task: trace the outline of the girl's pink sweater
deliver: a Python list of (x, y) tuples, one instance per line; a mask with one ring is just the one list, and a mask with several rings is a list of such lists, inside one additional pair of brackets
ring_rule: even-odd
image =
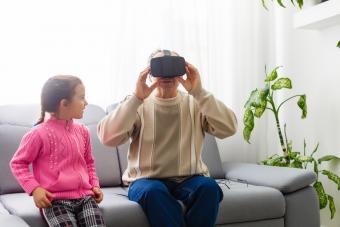
[[(12, 172), (20, 184), (27, 193), (31, 195), (34, 189), (39, 186), (44, 188), (54, 194), (54, 199), (73, 199), (95, 194), (90, 190), (94, 187), (99, 187), (99, 182), (95, 172), (95, 167), (92, 153), (89, 130), (85, 126), (76, 123), (71, 120), (59, 120), (52, 117), (47, 121), (35, 127), (24, 136), (15, 154), (10, 163)], [(29, 166), (32, 162), (32, 171), (29, 171)]]

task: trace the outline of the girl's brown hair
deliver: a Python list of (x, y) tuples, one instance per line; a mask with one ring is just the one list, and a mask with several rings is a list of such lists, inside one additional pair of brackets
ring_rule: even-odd
[(72, 98), (75, 92), (76, 85), (82, 84), (82, 81), (78, 77), (67, 75), (59, 75), (50, 78), (46, 81), (42, 89), (41, 96), (41, 115), (38, 121), (35, 125), (37, 125), (44, 122), (46, 112), (57, 112), (61, 100), (64, 99), (71, 101)]

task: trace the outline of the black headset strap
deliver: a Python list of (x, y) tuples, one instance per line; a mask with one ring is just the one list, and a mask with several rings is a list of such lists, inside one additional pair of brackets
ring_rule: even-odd
[(171, 52), (170, 51), (165, 49), (166, 50), (163, 50), (164, 57), (165, 56), (171, 56)]

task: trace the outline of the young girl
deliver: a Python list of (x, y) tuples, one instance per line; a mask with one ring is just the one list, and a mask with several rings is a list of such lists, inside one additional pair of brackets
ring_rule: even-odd
[[(25, 191), (30, 195), (32, 195), (36, 206), (41, 209), (41, 213), (46, 220), (49, 226), (105, 226), (101, 212), (97, 204), (101, 202), (103, 198), (103, 194), (99, 186), (99, 182), (95, 172), (94, 160), (92, 155), (89, 130), (85, 126), (76, 123), (72, 120), (82, 118), (84, 109), (87, 104), (85, 97), (85, 90), (84, 86), (79, 78), (72, 76), (56, 76), (47, 80), (43, 87), (41, 95), (41, 117), (34, 128), (25, 135), (22, 140), (19, 147), (10, 163), (11, 171)], [(50, 113), (50, 118), (45, 121), (45, 112)], [(32, 162), (33, 173), (29, 171), (29, 166)]]

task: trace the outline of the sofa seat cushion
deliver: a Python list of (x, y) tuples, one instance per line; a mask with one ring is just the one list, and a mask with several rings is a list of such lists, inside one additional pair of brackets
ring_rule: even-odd
[(16, 216), (5, 214), (1, 214), (0, 212), (0, 220), (1, 226), (5, 226), (12, 227), (10, 226), (17, 227), (28, 227), (30, 226), (26, 223), (20, 218)]
[(283, 217), (285, 213), (285, 202), (284, 197), (281, 192), (273, 188), (266, 187), (260, 186), (249, 185), (242, 183), (231, 181), (221, 180), (217, 180), (224, 194), (224, 197), (220, 204), (219, 212), (216, 223), (219, 224), (223, 224), (243, 222), (247, 222), (259, 220), (273, 219)]
[(129, 200), (127, 196), (127, 188), (113, 187), (115, 188), (102, 188), (104, 195), (104, 199), (99, 205), (103, 212), (105, 222), (107, 226), (131, 227), (132, 226), (145, 227), (149, 227), (147, 219), (142, 209), (138, 203)]
[(5, 214), (9, 214), (9, 213), (4, 207), (0, 201), (0, 215)]
[[(128, 227), (135, 226), (144, 227), (148, 227), (148, 221), (141, 208), (137, 203), (130, 201), (127, 197), (127, 189), (119, 187), (113, 187), (111, 188), (102, 188), (104, 195), (104, 199), (99, 205), (103, 213), (104, 219), (107, 226)], [(24, 193), (15, 193), (11, 194), (0, 195), (0, 200), (3, 204), (6, 209), (12, 214), (20, 217), (26, 221), (30, 226), (39, 227), (47, 227), (47, 225), (41, 216), (38, 208), (36, 208), (32, 198)]]
[(27, 223), (31, 226), (38, 227), (46, 227), (47, 225), (41, 216), (39, 210), (35, 205), (32, 197), (29, 196), (25, 193), (13, 193), (11, 194), (5, 194), (0, 196), (0, 200), (3, 204), (6, 209), (12, 214), (21, 218)]

